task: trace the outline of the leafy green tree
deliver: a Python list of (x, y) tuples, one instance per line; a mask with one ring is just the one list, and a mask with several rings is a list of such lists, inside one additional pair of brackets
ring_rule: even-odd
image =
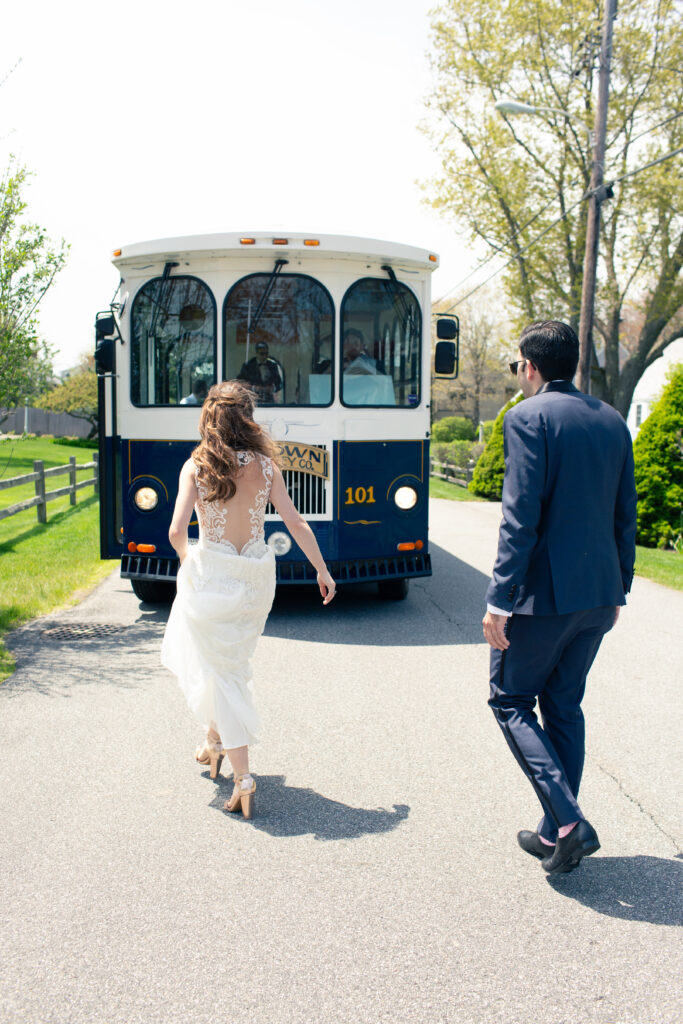
[(475, 430), (471, 421), (464, 417), (448, 416), (439, 420), (433, 424), (431, 432), (432, 440), (438, 442), (450, 442), (458, 440), (473, 441), (475, 436)]
[(26, 205), (21, 196), (28, 175), (24, 168), (11, 165), (0, 182), (0, 408), (8, 409), (41, 394), (54, 380), (50, 347), (38, 335), (36, 316), (39, 303), (64, 265), (67, 247), (63, 241), (55, 248), (41, 228), (24, 220)]
[(521, 394), (505, 405), (494, 422), (490, 437), (475, 467), (472, 479), (468, 488), (475, 494), (497, 502), (501, 499), (504, 474), (504, 447), (503, 420), (507, 411), (524, 398)]
[(68, 413), (78, 418), (86, 420), (91, 426), (89, 437), (92, 438), (96, 435), (98, 427), (98, 408), (97, 377), (92, 355), (84, 355), (77, 370), (56, 387), (41, 396), (36, 403), (37, 407), (56, 412)]
[(660, 398), (641, 427), (634, 445), (636, 488), (638, 496), (638, 541), (645, 546), (667, 548), (683, 533), (683, 363), (670, 370), (667, 384)]
[[(578, 327), (585, 241), (586, 204), (583, 198), (590, 184), (592, 149), (585, 126), (592, 128), (597, 95), (602, 5), (595, 0), (443, 0), (433, 14), (433, 68), (435, 84), (430, 101), (429, 131), (442, 159), (443, 174), (429, 186), (430, 203), (450, 217), (492, 256), (511, 260), (504, 274), (517, 324), (557, 316)], [(636, 174), (632, 173), (683, 145), (683, 37), (678, 0), (620, 0), (615, 30), (604, 180), (616, 181), (613, 199), (602, 206), (599, 283), (592, 357), (592, 391), (626, 415), (637, 380), (674, 339), (683, 336), (683, 182), (680, 155)], [(507, 96), (543, 109), (539, 116), (501, 117), (493, 105)], [(643, 318), (628, 351), (624, 350), (623, 318), (628, 308), (640, 308)]]

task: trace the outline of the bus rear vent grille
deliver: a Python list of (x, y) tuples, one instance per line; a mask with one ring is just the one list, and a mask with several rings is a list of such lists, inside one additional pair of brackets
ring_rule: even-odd
[[(325, 514), (327, 510), (327, 494), (326, 481), (321, 478), (297, 470), (283, 469), (283, 475), (289, 495), (300, 514), (304, 516), (319, 514)], [(272, 504), (268, 503), (266, 509), (266, 515), (275, 516), (276, 512)], [(325, 449), (324, 445), (316, 446)]]

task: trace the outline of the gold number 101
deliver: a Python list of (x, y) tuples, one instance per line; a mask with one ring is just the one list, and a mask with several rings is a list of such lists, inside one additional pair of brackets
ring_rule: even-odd
[(355, 488), (349, 487), (346, 490), (346, 497), (345, 504), (364, 503), (375, 503), (374, 492), (374, 486), (364, 487), (360, 486)]

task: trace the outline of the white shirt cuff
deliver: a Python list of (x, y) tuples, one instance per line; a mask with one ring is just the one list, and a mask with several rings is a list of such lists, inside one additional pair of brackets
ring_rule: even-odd
[(511, 615), (511, 611), (501, 609), (491, 605), (487, 603), (487, 610), (490, 614), (501, 615), (508, 617)]

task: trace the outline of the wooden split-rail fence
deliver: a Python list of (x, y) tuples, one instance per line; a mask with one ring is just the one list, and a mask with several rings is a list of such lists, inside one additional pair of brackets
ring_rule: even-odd
[(447, 459), (444, 461), (439, 461), (430, 457), (430, 476), (438, 478), (446, 482), (466, 487), (472, 478), (473, 470), (475, 462), (470, 459), (465, 467), (461, 467)]
[[(34, 507), (36, 508), (38, 523), (47, 523), (47, 506), (48, 502), (65, 495), (69, 495), (71, 505), (76, 505), (76, 491), (93, 485), (95, 495), (99, 494), (98, 454), (94, 452), (94, 461), (78, 464), (75, 456), (70, 457), (68, 465), (45, 468), (42, 460), (34, 461), (34, 472), (5, 480), (0, 480), (0, 491), (31, 483), (35, 483), (35, 496), (0, 510), (0, 520)], [(66, 474), (70, 477), (68, 485), (50, 491), (46, 491), (46, 479)], [(78, 471), (95, 469), (94, 475), (84, 480), (77, 480)]]

